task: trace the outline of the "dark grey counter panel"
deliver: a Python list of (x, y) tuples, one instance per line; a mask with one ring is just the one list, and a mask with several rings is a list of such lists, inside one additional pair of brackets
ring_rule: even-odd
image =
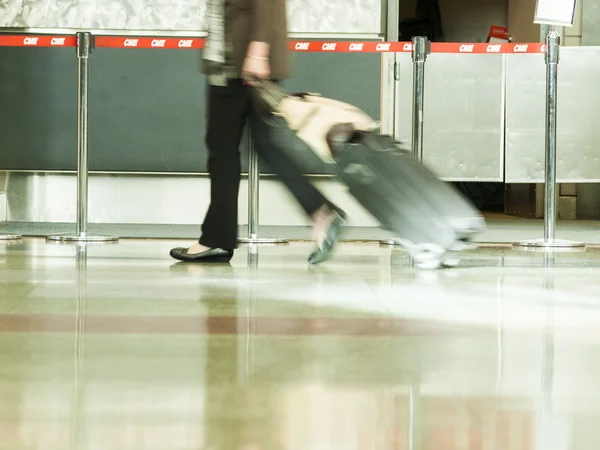
[[(205, 79), (197, 72), (198, 54), (191, 50), (95, 49), (90, 60), (91, 69), (89, 131), (90, 169), (94, 171), (129, 172), (206, 172), (206, 149), (204, 144), (205, 120)], [(0, 122), (3, 128), (0, 134), (0, 170), (75, 170), (77, 157), (76, 152), (76, 80), (77, 62), (74, 49), (0, 48)], [(380, 113), (380, 54), (314, 54), (295, 54), (295, 78), (285, 83), (288, 89), (294, 91), (313, 91), (355, 104), (378, 120)], [(307, 173), (327, 173), (327, 168), (318, 163), (309, 165)], [(243, 171), (247, 170), (247, 155), (243, 152)]]
[(90, 160), (92, 169), (101, 171), (162, 172), (195, 172), (204, 170), (204, 110), (205, 94), (204, 78), (198, 73), (197, 52), (188, 50), (164, 50), (96, 49), (93, 53), (90, 100)]
[(74, 48), (14, 48), (0, 47), (0, 169), (17, 169), (50, 170), (75, 169), (76, 165), (77, 139), (77, 60)]

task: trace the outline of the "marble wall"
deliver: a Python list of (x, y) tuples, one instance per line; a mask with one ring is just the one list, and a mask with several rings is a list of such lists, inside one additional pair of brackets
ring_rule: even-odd
[[(201, 31), (206, 0), (0, 0), (0, 27), (128, 30), (175, 31)], [(346, 33), (380, 33), (381, 0), (287, 0), (290, 29), (291, 32)]]

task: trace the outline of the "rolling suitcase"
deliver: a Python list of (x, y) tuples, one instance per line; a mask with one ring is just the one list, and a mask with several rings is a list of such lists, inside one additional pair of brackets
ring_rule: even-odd
[(382, 227), (395, 233), (399, 241), (408, 252), (419, 267), (433, 269), (443, 266), (452, 266), (458, 264), (458, 253), (472, 246), (471, 241), (474, 235), (482, 230), (485, 224), (481, 215), (461, 193), (452, 186), (439, 179), (413, 156), (408, 147), (388, 136), (370, 132), (356, 132), (346, 143), (339, 146), (335, 152), (337, 177), (347, 186), (352, 196), (381, 223)]
[[(257, 110), (283, 118), (296, 137), (326, 162), (335, 165), (335, 174), (348, 188), (352, 196), (381, 223), (382, 227), (395, 233), (399, 241), (411, 256), (418, 267), (430, 269), (458, 264), (458, 252), (471, 247), (472, 237), (482, 230), (485, 223), (479, 211), (453, 186), (437, 178), (435, 174), (413, 157), (408, 146), (376, 131), (377, 125), (371, 118), (359, 109), (345, 103), (321, 97), (316, 94), (288, 94), (271, 82), (253, 81)], [(297, 141), (293, 146), (298, 147)]]

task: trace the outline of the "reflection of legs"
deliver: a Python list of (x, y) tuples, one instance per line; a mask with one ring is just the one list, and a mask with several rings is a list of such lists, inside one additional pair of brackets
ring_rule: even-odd
[(310, 263), (318, 263), (328, 259), (339, 238), (342, 226), (345, 220), (345, 214), (330, 202), (306, 179), (293, 159), (286, 151), (285, 146), (293, 147), (295, 139), (299, 139), (285, 127), (285, 122), (279, 120), (275, 128), (268, 125), (255, 113), (251, 113), (251, 124), (257, 152), (261, 158), (269, 165), (294, 196), (312, 220), (314, 225), (313, 237), (317, 242), (318, 248), (309, 258)]
[[(267, 377), (274, 370), (268, 366), (253, 367), (253, 354), (267, 349), (258, 346), (267, 342), (256, 337), (253, 321), (256, 317), (256, 299), (254, 293), (248, 292), (246, 287), (238, 289), (236, 283), (214, 285), (215, 292), (203, 292), (200, 302), (209, 317), (221, 314), (224, 308), (228, 311), (234, 311), (234, 316), (224, 321), (208, 321), (205, 338), (199, 341), (205, 345), (203, 361), (205, 361), (202, 384), (204, 396), (203, 416), (205, 442), (196, 448), (215, 450), (268, 450), (284, 448), (278, 440), (280, 433), (274, 432), (282, 427), (278, 406), (281, 402), (280, 391)], [(222, 333), (229, 328), (228, 323), (238, 329), (236, 334)], [(250, 280), (250, 289), (254, 288), (255, 280)], [(220, 299), (215, 303), (215, 294)], [(272, 347), (268, 346), (269, 352), (273, 352)], [(280, 357), (279, 352), (274, 355)]]

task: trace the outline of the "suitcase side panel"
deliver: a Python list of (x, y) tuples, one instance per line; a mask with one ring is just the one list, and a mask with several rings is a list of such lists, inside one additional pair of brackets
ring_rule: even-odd
[(422, 167), (417, 175), (412, 168), (403, 161), (411, 156), (395, 152), (376, 152), (362, 142), (348, 144), (340, 153), (337, 169), (337, 175), (348, 187), (352, 195), (372, 214), (381, 222), (382, 226), (398, 234), (400, 238), (408, 240), (414, 244), (429, 243), (436, 244), (444, 248), (450, 248), (458, 237), (452, 228), (437, 213), (434, 207), (422, 194), (422, 185), (429, 182), (427, 172), (421, 178)]
[[(434, 173), (409, 154), (402, 153), (405, 169), (402, 173), (407, 177), (407, 181), (417, 183), (423, 191), (422, 195), (427, 198), (427, 202), (432, 204), (438, 215), (444, 217), (456, 230), (462, 230), (468, 234), (480, 231), (486, 225), (479, 210), (461, 193), (451, 184), (439, 179)], [(375, 134), (363, 134), (361, 138), (369, 148), (380, 154), (382, 159), (390, 159), (394, 157), (390, 154), (399, 153), (394, 151), (394, 144), (390, 144), (391, 137), (385, 136), (379, 136)]]

